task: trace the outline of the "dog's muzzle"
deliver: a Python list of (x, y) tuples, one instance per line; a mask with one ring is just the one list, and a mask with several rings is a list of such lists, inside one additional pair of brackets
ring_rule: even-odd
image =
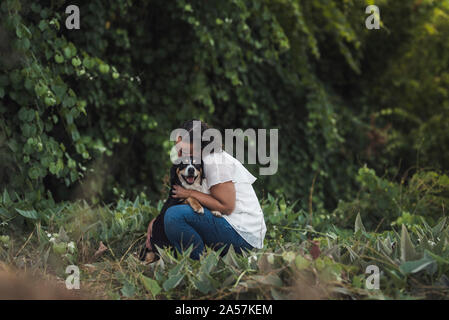
[(197, 177), (196, 175), (195, 177), (196, 170), (193, 165), (189, 165), (185, 170), (186, 174), (187, 173), (186, 177), (184, 174), (183, 176), (184, 180), (190, 185), (191, 184), (193, 184)]

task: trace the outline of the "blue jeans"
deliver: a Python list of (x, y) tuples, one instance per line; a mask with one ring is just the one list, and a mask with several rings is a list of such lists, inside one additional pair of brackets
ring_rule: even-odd
[(180, 252), (187, 249), (193, 242), (193, 248), (190, 257), (197, 260), (200, 256), (204, 249), (205, 245), (212, 247), (215, 251), (224, 246), (226, 246), (221, 255), (224, 255), (228, 250), (231, 243), (237, 253), (241, 253), (242, 248), (250, 250), (254, 248), (244, 240), (223, 217), (216, 217), (206, 208), (204, 208), (204, 215), (196, 214), (188, 204), (171, 206), (165, 213), (164, 219), (165, 233), (171, 244)]

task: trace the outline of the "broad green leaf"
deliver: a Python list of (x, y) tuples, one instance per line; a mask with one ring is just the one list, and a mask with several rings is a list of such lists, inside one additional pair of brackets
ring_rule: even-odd
[(172, 268), (168, 273), (168, 275), (169, 277), (174, 276), (180, 274), (180, 272), (184, 265), (184, 262), (182, 262)]
[(444, 228), (444, 227), (446, 223), (446, 217), (442, 218), (440, 221), (436, 226), (432, 228), (432, 234), (434, 237), (438, 237)]
[(359, 212), (356, 217), (355, 224), (355, 233), (359, 232), (357, 231), (366, 232), (365, 228), (362, 222), (361, 215), (360, 217), (360, 212)]
[(16, 211), (21, 215), (27, 218), (34, 219), (38, 219), (38, 215), (36, 211), (34, 209), (32, 210), (21, 210), (16, 208)]
[(215, 253), (209, 253), (201, 262), (201, 269), (204, 273), (209, 274), (211, 274), (210, 273), (216, 265), (218, 261), (218, 259)]
[(401, 259), (403, 262), (415, 260), (417, 258), (417, 254), (414, 247), (413, 243), (412, 243), (408, 232), (407, 229), (404, 224), (402, 226), (400, 246), (401, 248)]
[(64, 54), (68, 59), (72, 57), (72, 55), (73, 55), (71, 50), (70, 47), (65, 47), (63, 50)]
[(140, 275), (140, 279), (142, 283), (147, 291), (152, 292), (150, 293), (155, 297), (160, 293), (161, 289), (161, 288), (156, 280), (149, 278), (143, 275)]
[(427, 255), (436, 261), (442, 264), (449, 264), (449, 260), (446, 259), (427, 250), (425, 252), (426, 256)]
[[(73, 97), (66, 95), (65, 96), (63, 100), (63, 107), (68, 108), (69, 108), (73, 107), (76, 103), (76, 99)], [(70, 114), (72, 116), (70, 112), (67, 116)], [(69, 123), (71, 123), (70, 121)]]
[(400, 270), (405, 274), (411, 274), (416, 273), (425, 269), (429, 269), (429, 271), (433, 271), (432, 270), (428, 268), (433, 264), (436, 266), (435, 260), (432, 259), (426, 255), (426, 256), (419, 260), (409, 261), (405, 262), (400, 265)]
[(4, 189), (3, 196), (3, 204), (8, 205), (12, 203), (12, 201), (10, 197), (8, 191), (7, 193), (7, 189)]
[(393, 251), (392, 248), (392, 243), (389, 237), (388, 237), (381, 241), (380, 242), (382, 246), (384, 251), (389, 255), (391, 255)]
[(206, 294), (210, 292), (215, 290), (208, 278), (204, 275), (203, 275), (198, 278), (193, 279), (193, 283), (196, 289), (198, 289), (201, 293)]
[(46, 20), (41, 20), (39, 24), (38, 25), (39, 29), (43, 32), (44, 30), (48, 28), (48, 24)]
[(236, 254), (234, 249), (232, 245), (231, 245), (228, 250), (228, 251), (224, 257), (223, 256), (223, 260), (227, 265), (239, 268), (239, 263), (238, 265)]
[(85, 57), (83, 60), (83, 65), (88, 69), (93, 68), (95, 64), (95, 61), (92, 59), (88, 57)]
[(61, 100), (63, 99), (64, 95), (65, 94), (67, 90), (67, 86), (64, 84), (59, 84), (61, 85), (56, 85), (52, 86), (52, 88), (56, 96), (57, 97)]
[(174, 288), (179, 285), (179, 284), (182, 280), (184, 278), (184, 274), (180, 273), (176, 275), (168, 278), (163, 284), (163, 287), (165, 291), (168, 291)]
[(126, 281), (126, 282), (122, 289), (121, 288), (121, 292), (125, 297), (130, 298), (134, 296), (135, 294), (136, 289), (133, 284), (129, 283), (131, 282)]

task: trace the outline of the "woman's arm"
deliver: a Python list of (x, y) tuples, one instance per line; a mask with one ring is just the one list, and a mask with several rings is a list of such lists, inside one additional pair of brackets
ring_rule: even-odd
[(234, 211), (236, 199), (235, 187), (233, 181), (228, 181), (228, 182), (217, 184), (210, 188), (210, 195), (198, 191), (192, 190), (187, 190), (180, 186), (174, 186), (173, 197), (176, 198), (186, 198), (190, 197), (194, 198), (200, 202), (204, 206), (208, 208), (212, 211), (218, 211), (223, 214), (228, 215)]

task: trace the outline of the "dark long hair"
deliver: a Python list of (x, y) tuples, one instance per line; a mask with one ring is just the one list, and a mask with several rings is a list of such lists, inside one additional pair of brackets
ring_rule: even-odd
[[(201, 136), (202, 138), (204, 132), (208, 129), (209, 129), (213, 128), (211, 127), (205, 122), (200, 120), (194, 119), (186, 121), (179, 127), (187, 131), (188, 131), (190, 141), (193, 141), (193, 135), (194, 121), (199, 122), (200, 122), (201, 128)], [(210, 137), (212, 138), (208, 141), (203, 141), (201, 138), (201, 152), (208, 145), (214, 141), (214, 137)], [(218, 151), (221, 151), (222, 147), (221, 149)]]

